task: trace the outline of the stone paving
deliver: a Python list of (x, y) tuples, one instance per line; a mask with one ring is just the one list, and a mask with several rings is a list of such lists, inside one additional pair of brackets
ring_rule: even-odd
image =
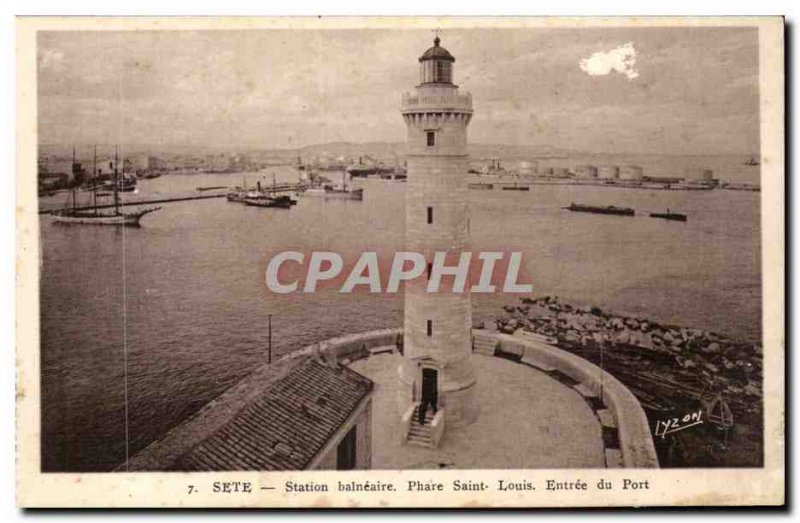
[(404, 444), (401, 440), (400, 416), (396, 401), (397, 371), (401, 355), (384, 353), (351, 363), (351, 368), (376, 382), (373, 410), (372, 469), (484, 468), (492, 469), (565, 468), (605, 468), (605, 459), (600, 422), (578, 392), (538, 370), (505, 359), (474, 354), (473, 359), (478, 378), (478, 399), (481, 411), (476, 422), (459, 428), (445, 429), (445, 434), (438, 449), (428, 449)]

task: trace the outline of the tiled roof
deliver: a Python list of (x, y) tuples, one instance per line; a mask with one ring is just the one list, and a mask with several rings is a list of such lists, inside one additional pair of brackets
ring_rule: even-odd
[(164, 439), (147, 448), (129, 462), (129, 470), (215, 471), (232, 470), (299, 470), (305, 468), (353, 412), (358, 405), (372, 390), (373, 382), (349, 368), (324, 362), (314, 356), (302, 356), (281, 361), (255, 374), (201, 410), (198, 415), (172, 430)]

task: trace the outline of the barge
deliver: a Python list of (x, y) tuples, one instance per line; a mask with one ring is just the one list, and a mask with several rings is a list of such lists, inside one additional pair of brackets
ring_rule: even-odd
[(576, 212), (583, 212), (599, 214), (625, 216), (634, 216), (635, 212), (633, 208), (610, 206), (594, 206), (582, 204), (571, 203), (569, 207), (564, 207), (564, 209)]

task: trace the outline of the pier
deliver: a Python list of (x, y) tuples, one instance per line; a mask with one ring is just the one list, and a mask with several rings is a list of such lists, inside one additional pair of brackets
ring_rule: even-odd
[[(199, 200), (218, 198), (223, 198), (227, 196), (227, 192), (220, 193), (216, 192), (212, 194), (201, 194), (152, 199), (129, 201), (125, 201), (123, 196), (119, 203), (119, 207), (146, 205)], [(303, 184), (294, 184), (284, 183), (271, 186), (263, 186), (260, 192), (270, 193), (274, 194), (284, 192), (303, 192), (307, 187)], [(83, 210), (104, 209), (112, 208), (116, 206), (112, 203), (106, 204), (75, 206), (75, 210)], [(230, 188), (221, 186), (212, 188), (198, 188), (197, 191), (204, 192), (214, 190), (223, 190), (227, 191)], [(56, 208), (54, 209), (40, 209), (38, 214), (50, 214), (62, 208)]]
[[(119, 207), (130, 206), (136, 206), (153, 204), (166, 203), (185, 201), (198, 200), (216, 198), (222, 198), (226, 196), (226, 194), (213, 194), (209, 195), (200, 195), (157, 199), (130, 201), (120, 201)], [(91, 205), (77, 206), (74, 210), (88, 210), (113, 208), (116, 206), (113, 204)], [(40, 210), (38, 214), (51, 214), (61, 209), (59, 208), (54, 209)]]

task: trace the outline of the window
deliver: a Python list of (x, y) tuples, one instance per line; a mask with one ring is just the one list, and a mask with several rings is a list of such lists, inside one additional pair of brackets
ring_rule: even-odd
[(433, 208), (429, 206), (428, 208), (427, 206), (427, 222), (428, 224), (432, 224), (433, 222)]
[(435, 132), (431, 131), (427, 131), (427, 147), (431, 147), (435, 146)]
[(432, 320), (427, 320), (427, 336), (430, 337), (432, 336)]

